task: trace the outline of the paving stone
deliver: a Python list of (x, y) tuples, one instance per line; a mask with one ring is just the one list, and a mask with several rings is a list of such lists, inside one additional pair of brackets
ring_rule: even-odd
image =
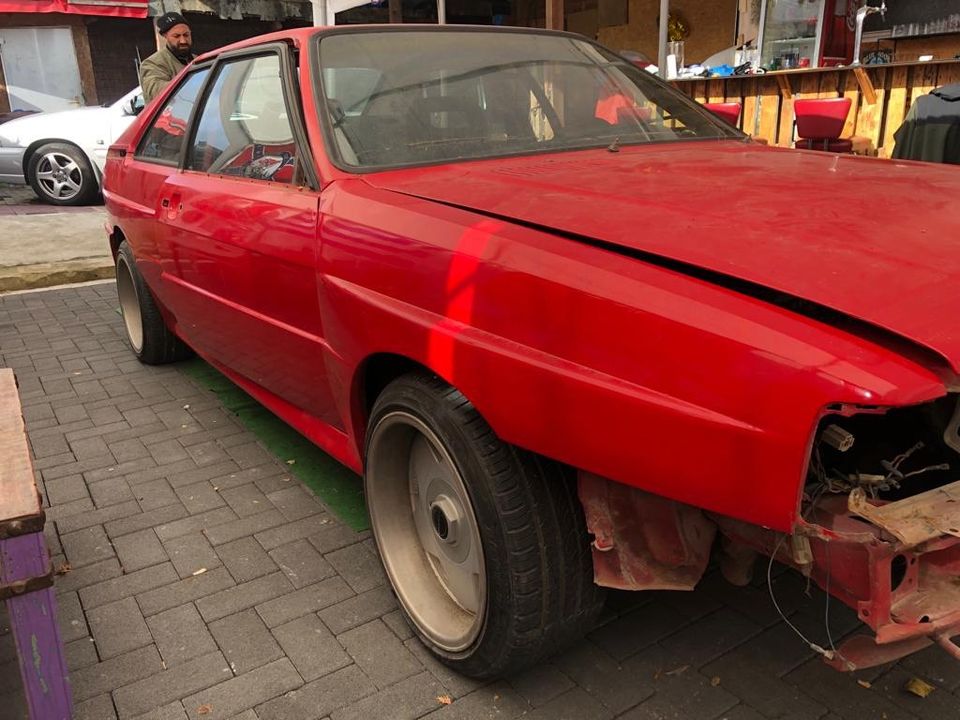
[(97, 664), (100, 660), (97, 651), (97, 646), (93, 639), (89, 637), (85, 637), (65, 644), (64, 650), (67, 666), (71, 672)]
[(539, 663), (509, 678), (510, 683), (533, 707), (540, 707), (574, 687), (572, 680), (551, 663)]
[(423, 666), (383, 623), (378, 619), (337, 636), (337, 638), (347, 652), (370, 679), (380, 688), (384, 688), (404, 678), (422, 672)]
[(242, 486), (221, 490), (220, 494), (239, 517), (247, 517), (264, 512), (272, 507), (265, 495), (251, 482)]
[(256, 710), (260, 720), (316, 720), (373, 693), (376, 689), (370, 681), (355, 665), (351, 665), (258, 706)]
[(397, 609), (380, 617), (384, 622), (402, 642), (414, 637), (414, 632), (402, 609)]
[[(63, 521), (73, 516), (79, 517), (88, 513), (94, 510), (93, 502), (88, 498), (81, 498), (81, 499), (65, 503), (50, 507), (46, 510), (46, 518), (49, 523), (54, 525), (62, 532), (62, 525)], [(86, 524), (81, 527), (88, 527)], [(41, 484), (46, 484), (41, 481)]]
[(166, 440), (157, 443), (147, 444), (147, 448), (156, 463), (161, 466), (183, 460), (187, 460), (191, 458), (177, 440)]
[[(72, 466), (76, 465), (76, 459), (71, 451), (67, 451), (53, 455), (39, 456), (35, 457), (32, 464), (35, 470), (43, 472), (48, 480), (70, 475), (70, 473), (65, 473), (59, 472), (55, 474), (49, 471), (66, 466)], [(39, 438), (38, 442), (45, 438)], [(34, 431), (34, 435), (38, 434)], [(56, 437), (62, 437), (58, 435)]]
[(283, 595), (291, 591), (293, 587), (282, 573), (274, 573), (236, 586), (197, 600), (197, 606), (205, 621), (210, 622), (251, 607)]
[(221, 653), (212, 653), (165, 670), (146, 678), (124, 686), (114, 692), (114, 698), (119, 717), (123, 719), (142, 714), (179, 698), (189, 695), (214, 685), (233, 675)]
[(340, 602), (332, 606), (320, 611), (320, 617), (331, 631), (336, 635), (367, 622), (397, 608), (397, 602), (391, 590), (387, 586), (382, 586)]
[(212, 709), (207, 717), (211, 720), (224, 720), (302, 685), (303, 681), (289, 660), (284, 658), (202, 691), (184, 699), (185, 706), (189, 708), (193, 707), (208, 706)]
[(284, 653), (255, 611), (250, 609), (226, 617), (220, 620), (210, 623), (209, 629), (235, 674), (239, 675), (283, 657)]
[(142, 477), (153, 479), (153, 473), (170, 471), (171, 467), (158, 468), (156, 462), (150, 457), (119, 463), (115, 462), (105, 466), (101, 465), (97, 467), (84, 469), (84, 477), (87, 482), (91, 483), (122, 476), (129, 476), (128, 480), (133, 484)]
[(230, 456), (214, 441), (209, 441), (187, 446), (186, 450), (195, 463), (199, 466), (211, 465), (230, 460)]
[(168, 561), (168, 557), (155, 533), (151, 528), (119, 537), (112, 542), (123, 569), (128, 573)]
[(954, 692), (960, 690), (960, 668), (955, 658), (943, 652), (942, 648), (935, 645), (905, 658), (898, 664), (900, 668), (909, 671), (927, 681)]
[(657, 641), (674, 633), (689, 623), (688, 619), (675, 609), (662, 602), (652, 602), (639, 609), (624, 615), (588, 634), (589, 639), (615, 659), (621, 661)]
[(363, 533), (358, 533), (339, 521), (331, 520), (322, 530), (309, 536), (308, 540), (322, 555), (357, 542), (362, 539)]
[(215, 651), (219, 648), (192, 602), (148, 617), (146, 621), (161, 656), (167, 667), (172, 667)]
[(245, 582), (279, 570), (276, 564), (253, 537), (246, 537), (217, 547), (216, 552), (235, 580), (239, 583)]
[(699, 667), (741, 644), (761, 632), (761, 627), (729, 608), (723, 608), (717, 612), (699, 620), (660, 642), (666, 651), (674, 654), (686, 663)]
[[(237, 520), (235, 513), (227, 506), (206, 512), (182, 518), (172, 522), (162, 524), (157, 527), (157, 533), (161, 541), (166, 541), (196, 532), (208, 531), (222, 524), (227, 524)], [(188, 514), (184, 508), (184, 515)]]
[(444, 688), (428, 673), (424, 672), (404, 680), (378, 693), (366, 697), (346, 707), (334, 711), (330, 714), (331, 720), (367, 720), (371, 718), (391, 718), (391, 720), (412, 720), (439, 706), (436, 698), (444, 693)]
[(63, 593), (82, 589), (118, 576), (122, 572), (118, 562), (115, 558), (76, 569), (71, 569), (66, 573), (56, 578), (55, 585), (57, 593)]
[(622, 713), (650, 697), (654, 691), (652, 687), (637, 682), (614, 658), (591, 643), (582, 641), (566, 652), (553, 659), (553, 663), (579, 686), (600, 701), (615, 714)]
[(202, 574), (186, 578), (177, 582), (137, 595), (138, 602), (145, 617), (212, 595), (235, 585), (233, 580), (225, 568), (219, 567)]
[(160, 565), (147, 568), (103, 581), (80, 590), (80, 598), (87, 612), (94, 608), (114, 601), (133, 596), (154, 588), (163, 586), (176, 581), (177, 577), (174, 569), (168, 562)]
[(442, 663), (431, 654), (419, 639), (412, 638), (403, 642), (403, 644), (425, 669), (429, 671), (446, 689), (452, 698), (458, 698), (469, 694), (481, 687), (486, 683), (465, 676), (458, 673)]
[(355, 592), (361, 593), (386, 583), (386, 577), (379, 557), (370, 551), (366, 544), (361, 542), (327, 554), (325, 558), (348, 583)]
[(307, 540), (300, 540), (277, 548), (269, 552), (270, 557), (280, 568), (296, 588), (304, 587), (336, 574), (334, 569), (314, 548)]
[(176, 493), (181, 502), (190, 514), (197, 514), (224, 506), (225, 502), (220, 493), (214, 490), (212, 485), (208, 480), (195, 483), (177, 488)]
[(897, 720), (916, 717), (913, 713), (903, 709), (879, 692), (858, 685), (859, 675), (852, 673), (839, 673), (828, 668), (816, 657), (788, 675), (785, 679), (795, 685), (814, 700), (847, 720), (865, 720), (869, 718), (884, 718), (888, 720)]
[(145, 512), (140, 512), (118, 520), (114, 520), (106, 523), (105, 528), (108, 535), (115, 539), (127, 534), (155, 527), (158, 537), (162, 538), (161, 529), (187, 515), (187, 511), (179, 504), (172, 504)]
[(273, 635), (305, 681), (310, 681), (346, 666), (353, 662), (338, 641), (317, 616), (311, 614), (277, 627), (273, 629)]
[[(216, 546), (250, 535), (254, 535), (259, 532), (282, 524), (286, 522), (285, 518), (276, 509), (270, 509), (265, 512), (218, 525), (205, 529), (205, 533), (212, 544)], [(211, 512), (226, 511), (224, 509)]]
[[(150, 456), (150, 454), (146, 447), (140, 439), (134, 437), (129, 439), (119, 440), (108, 443), (109, 449), (119, 463), (140, 459)], [(127, 427), (125, 422), (123, 427)]]
[(77, 460), (81, 461), (89, 459), (105, 457), (109, 458), (109, 464), (115, 461), (106, 444), (101, 437), (94, 437), (80, 440), (76, 440), (69, 443), (72, 451)]
[(54, 413), (59, 423), (62, 425), (88, 419), (88, 412), (82, 404), (74, 404), (69, 406), (54, 409)]
[[(240, 470), (234, 462), (230, 461), (213, 465), (192, 468), (182, 471), (178, 470), (175, 475), (168, 475), (168, 479), (173, 487), (176, 488), (192, 484), (204, 480), (212, 480), (220, 477), (226, 474)], [(194, 465), (191, 459), (190, 465)]]
[(159, 479), (135, 485), (133, 491), (135, 496), (141, 507), (145, 512), (176, 503), (179, 503), (179, 499), (166, 479)]
[(176, 701), (141, 715), (137, 716), (134, 720), (186, 720), (188, 717), (187, 713), (180, 701)]
[(152, 638), (134, 598), (130, 597), (122, 600), (104, 605), (88, 610), (87, 617), (91, 632), (96, 641), (99, 654), (102, 659), (107, 659), (152, 643)]
[(73, 720), (116, 720), (117, 716), (114, 709), (113, 702), (109, 694), (104, 694), (82, 702), (76, 702), (74, 709)]
[(305, 587), (272, 600), (257, 605), (256, 609), (263, 620), (271, 628), (307, 614), (316, 612), (336, 604), (354, 595), (352, 591), (340, 577), (333, 577), (310, 586)]
[(321, 506), (316, 502), (311, 494), (300, 485), (295, 485), (269, 493), (267, 497), (271, 504), (279, 510), (288, 521), (296, 521), (322, 512)]
[(181, 536), (170, 540), (164, 541), (163, 545), (173, 564), (181, 578), (192, 576), (200, 571), (215, 568), (221, 564), (221, 560), (202, 533), (196, 532), (191, 534)]
[(75, 640), (88, 637), (89, 633), (85, 615), (76, 592), (61, 593), (57, 598), (57, 617), (62, 639), (65, 643)]
[(140, 513), (140, 506), (134, 501), (129, 501), (94, 510), (91, 503), (81, 512), (64, 517), (55, 517), (61, 536), (68, 533), (98, 525), (108, 524), (113, 520), (126, 517)]
[(442, 707), (424, 717), (433, 720), (507, 720), (524, 715), (530, 710), (527, 704), (507, 683), (500, 682), (494, 685), (478, 689), (467, 695), (457, 699), (451, 704)]
[(134, 651), (76, 671), (72, 671), (70, 677), (74, 700), (78, 702), (103, 694), (159, 673), (162, 669), (162, 661), (155, 647), (150, 645)]
[(119, 477), (89, 484), (89, 493), (95, 504), (99, 508), (103, 508), (107, 506), (134, 500), (134, 497), (125, 478)]
[(270, 550), (295, 541), (308, 538), (321, 532), (336, 521), (329, 514), (322, 514), (309, 517), (257, 533), (256, 538), (266, 550)]
[[(604, 705), (581, 689), (575, 687), (528, 714), (526, 717), (532, 720), (605, 720), (614, 716)], [(697, 716), (697, 720), (707, 720), (702, 716)]]
[(227, 449), (228, 455), (242, 468), (261, 465), (267, 462), (271, 462), (275, 459), (261, 447), (256, 441), (232, 447)]
[(81, 475), (74, 475), (45, 482), (44, 487), (48, 498), (51, 505), (57, 505), (87, 498), (89, 497), (87, 486)]
[(77, 568), (114, 557), (114, 551), (109, 539), (101, 526), (96, 526), (70, 533), (61, 534), (61, 540), (67, 559), (73, 567)]

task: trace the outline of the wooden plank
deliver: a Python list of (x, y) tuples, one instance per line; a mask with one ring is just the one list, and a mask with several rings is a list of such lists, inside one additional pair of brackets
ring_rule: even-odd
[(818, 97), (826, 98), (837, 97), (842, 94), (839, 84), (840, 82), (840, 72), (828, 72), (820, 75), (820, 80), (819, 84)]
[(937, 65), (928, 63), (921, 66), (915, 67), (913, 75), (914, 79), (914, 83), (911, 89), (911, 105), (919, 97), (928, 93), (937, 86), (938, 70)]
[(842, 92), (842, 96), (851, 99), (851, 109), (844, 126), (841, 137), (850, 137), (855, 134), (857, 126), (857, 121), (860, 109), (860, 94), (859, 85), (856, 79), (852, 73), (844, 73), (841, 80), (843, 84)]
[(758, 81), (759, 89), (759, 100), (761, 104), (760, 121), (760, 127), (757, 137), (766, 141), (768, 145), (776, 145), (778, 133), (778, 121), (781, 98), (778, 85), (773, 79), (760, 77)]
[(952, 63), (950, 64), (940, 64), (937, 81), (939, 87), (960, 82), (960, 64)]
[(701, 80), (692, 83), (692, 97), (701, 104), (707, 101), (706, 86), (706, 81)]
[(42, 529), (42, 514), (40, 500), (35, 483), (24, 426), (16, 383), (13, 371), (6, 368), (0, 368), (0, 535), (27, 532), (38, 520)]
[(793, 94), (790, 79), (787, 75), (779, 74), (775, 76), (782, 96), (786, 99), (791, 99)]
[[(858, 68), (854, 71), (859, 70), (865, 73), (869, 73), (870, 85), (873, 89), (874, 102), (870, 103), (865, 96), (858, 114), (855, 135), (868, 138), (874, 148), (881, 146), (882, 121), (886, 94), (885, 85), (887, 68), (877, 68), (867, 71), (862, 68)], [(861, 79), (858, 79), (862, 90), (864, 86)]]
[(861, 90), (865, 104), (872, 105), (877, 102), (877, 94), (871, 77), (867, 70), (862, 67), (855, 67), (853, 71)]
[(907, 84), (909, 72), (906, 67), (897, 67), (889, 75), (889, 90), (886, 103), (887, 106), (885, 124), (882, 143), (878, 148), (878, 154), (883, 157), (890, 157), (894, 144), (894, 134), (901, 125), (907, 112)]
[(707, 102), (723, 102), (725, 98), (724, 91), (724, 83), (722, 79), (711, 79), (707, 81)]
[(779, 126), (776, 144), (781, 147), (792, 147), (794, 140), (794, 99), (792, 95), (788, 97), (781, 97), (780, 110)]
[(743, 100), (740, 124), (740, 128), (749, 135), (753, 135), (758, 132), (755, 128), (755, 120), (757, 109), (757, 82), (755, 78), (751, 78), (748, 82), (740, 84), (743, 92)]

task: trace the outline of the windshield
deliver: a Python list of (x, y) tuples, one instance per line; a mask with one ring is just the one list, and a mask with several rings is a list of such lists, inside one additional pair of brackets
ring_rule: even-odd
[(384, 168), (525, 153), (649, 143), (738, 137), (689, 100), (611, 52), (576, 37), (539, 33), (454, 30), (450, 31), (386, 31), (352, 32), (323, 36), (319, 44), (322, 89), (317, 96), (324, 98), (335, 150), (341, 165), (359, 168)]

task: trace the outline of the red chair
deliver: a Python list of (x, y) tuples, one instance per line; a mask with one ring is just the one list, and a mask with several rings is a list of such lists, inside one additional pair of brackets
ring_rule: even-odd
[(736, 102), (725, 102), (723, 103), (704, 103), (703, 106), (704, 107), (731, 125), (737, 128), (741, 109), (741, 104)]
[(840, 135), (843, 130), (851, 105), (851, 98), (841, 97), (839, 98), (801, 99), (795, 100), (794, 107), (798, 139), (794, 147), (804, 149), (819, 150), (838, 153), (851, 153), (853, 148), (851, 139), (841, 139)]

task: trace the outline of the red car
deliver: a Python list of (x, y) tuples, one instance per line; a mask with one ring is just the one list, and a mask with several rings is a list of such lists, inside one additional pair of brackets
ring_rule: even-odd
[(807, 638), (838, 668), (863, 667), (894, 659), (934, 642), (960, 657), (950, 638), (960, 632), (960, 349), (955, 284), (960, 276), (960, 176), (955, 169), (762, 147), (623, 58), (577, 35), (524, 29), (357, 27), (279, 32), (198, 57), (110, 151), (104, 186), (120, 301), (131, 346), (143, 363), (163, 363), (195, 351), (319, 446), (363, 476), (371, 522), (390, 582), (418, 634), (435, 655), (464, 673), (486, 677), (530, 663), (587, 629), (601, 604), (601, 587), (693, 589), (717, 545), (726, 578), (745, 584), (758, 554), (792, 565), (852, 608), (872, 631), (834, 647), (824, 638)]

